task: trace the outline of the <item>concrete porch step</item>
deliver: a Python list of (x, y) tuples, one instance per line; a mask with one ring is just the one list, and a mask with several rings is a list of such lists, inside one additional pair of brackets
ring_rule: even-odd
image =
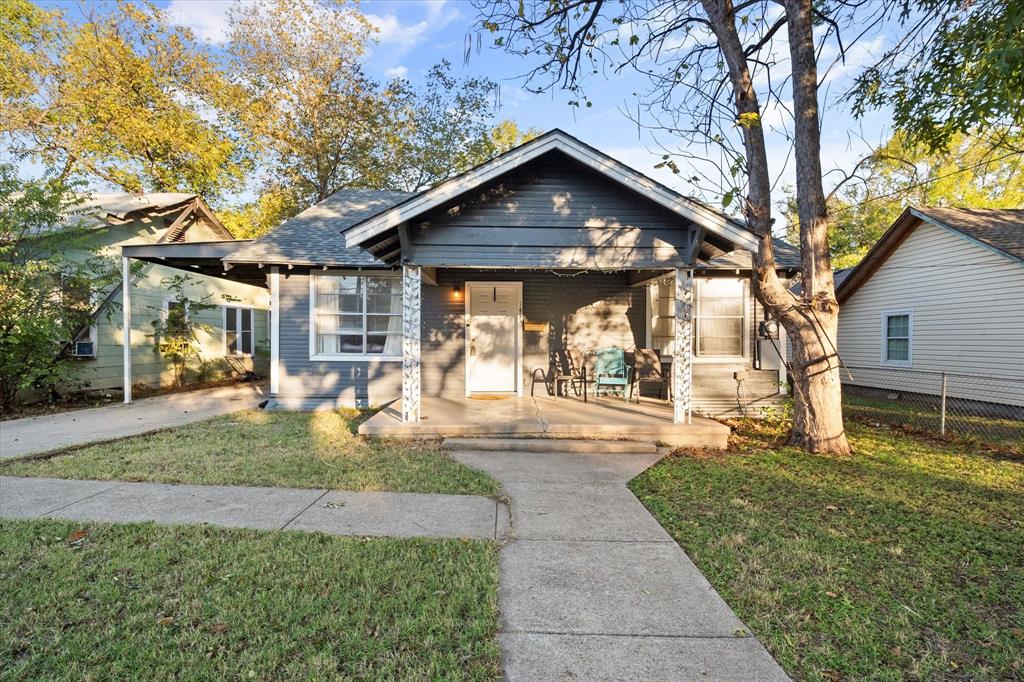
[(659, 450), (654, 442), (619, 440), (597, 440), (537, 437), (539, 438), (444, 438), (443, 445), (447, 450), (464, 450), (576, 453), (626, 454), (627, 453), (655, 453)]

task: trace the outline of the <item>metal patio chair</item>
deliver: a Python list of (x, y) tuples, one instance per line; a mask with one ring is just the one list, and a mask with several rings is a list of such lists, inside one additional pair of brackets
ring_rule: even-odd
[(653, 349), (639, 349), (634, 350), (634, 357), (632, 379), (630, 386), (630, 399), (636, 392), (636, 402), (640, 403), (640, 394), (643, 383), (659, 383), (659, 390), (658, 399), (664, 399), (662, 395), (667, 395), (670, 386), (668, 378), (663, 370), (662, 360), (658, 351)]
[(593, 379), (595, 398), (599, 397), (602, 386), (607, 391), (620, 391), (624, 400), (628, 401), (627, 389), (631, 383), (632, 369), (626, 365), (624, 349), (616, 347), (599, 348), (595, 353)]
[(547, 370), (536, 368), (532, 371), (531, 384), (531, 398), (534, 394), (534, 388), (538, 380), (539, 375), (547, 390), (548, 394), (557, 397), (564, 395), (564, 387), (567, 383), (572, 389), (576, 396), (582, 396), (587, 403), (586, 387), (587, 383), (587, 374), (585, 365), (579, 354), (571, 350), (563, 349), (557, 349), (549, 352), (549, 366)]

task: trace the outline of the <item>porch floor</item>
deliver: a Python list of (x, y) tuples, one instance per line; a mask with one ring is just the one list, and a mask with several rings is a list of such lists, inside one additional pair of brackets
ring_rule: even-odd
[(401, 422), (401, 402), (396, 401), (359, 426), (359, 433), (368, 436), (395, 436), (418, 437), (443, 436), (507, 436), (530, 437), (615, 438), (653, 441), (672, 446), (688, 446), (720, 449), (725, 447), (730, 428), (713, 420), (694, 415), (690, 424), (674, 424), (672, 406), (662, 401), (644, 399), (638, 404), (625, 402), (620, 398), (604, 397), (585, 403), (576, 397), (556, 398), (545, 396), (496, 398), (490, 399), (425, 397), (421, 398), (421, 422), (407, 424)]

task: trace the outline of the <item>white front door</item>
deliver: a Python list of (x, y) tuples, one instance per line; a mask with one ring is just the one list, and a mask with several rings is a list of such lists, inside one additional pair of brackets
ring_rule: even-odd
[(499, 393), (516, 392), (518, 387), (519, 344), (518, 323), (520, 305), (521, 283), (467, 283), (467, 393)]

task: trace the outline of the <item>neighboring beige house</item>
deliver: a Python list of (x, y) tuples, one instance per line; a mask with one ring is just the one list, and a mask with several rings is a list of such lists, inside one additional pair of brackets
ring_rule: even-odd
[(908, 207), (857, 267), (848, 273), (836, 291), (841, 308), (838, 345), (841, 357), (853, 376), (843, 378), (849, 384), (894, 391), (934, 393), (914, 386), (941, 386), (941, 373), (947, 373), (947, 393), (950, 397), (1008, 405), (1024, 406), (1024, 276), (1024, 210), (932, 208)]
[[(254, 369), (259, 374), (266, 374), (266, 352), (259, 356), (268, 339), (268, 296), (265, 289), (197, 273), (189, 274), (162, 265), (146, 264), (138, 275), (131, 300), (133, 384), (153, 387), (170, 384), (174, 376), (169, 362), (157, 351), (154, 335), (154, 322), (164, 314), (173, 297), (166, 284), (171, 277), (187, 274), (189, 299), (202, 300), (217, 307), (196, 313), (196, 320), (210, 329), (200, 332), (201, 356), (211, 380), (229, 372)], [(83, 220), (92, 234), (85, 247), (119, 260), (121, 247), (129, 245), (233, 240), (231, 235), (198, 195), (179, 193), (97, 193), (75, 209), (74, 220)], [(116, 285), (104, 299), (98, 302), (92, 325), (82, 329), (65, 351), (77, 364), (77, 377), (91, 390), (121, 389), (123, 381), (123, 347), (121, 287)], [(192, 379), (197, 378), (193, 365)]]

